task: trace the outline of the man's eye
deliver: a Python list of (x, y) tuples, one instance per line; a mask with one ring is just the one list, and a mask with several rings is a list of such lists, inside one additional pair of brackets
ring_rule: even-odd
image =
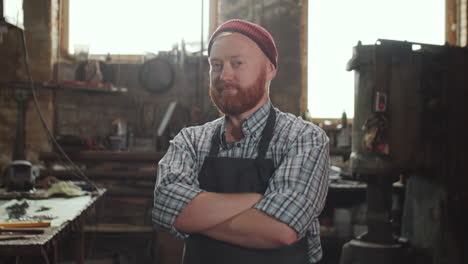
[(234, 61), (232, 64), (234, 68), (236, 68), (242, 65), (243, 63), (240, 61)]
[(217, 71), (221, 70), (222, 68), (222, 64), (218, 63), (213, 63), (211, 64), (212, 70)]

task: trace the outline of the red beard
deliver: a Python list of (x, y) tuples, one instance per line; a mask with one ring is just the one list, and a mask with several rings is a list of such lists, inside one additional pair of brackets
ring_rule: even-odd
[[(223, 81), (217, 78), (210, 88), (209, 93), (212, 101), (220, 111), (226, 115), (236, 116), (246, 112), (254, 108), (262, 98), (265, 92), (266, 86), (266, 73), (262, 70), (254, 84), (248, 87), (242, 87), (237, 84)], [(227, 93), (223, 93), (224, 88), (236, 89), (237, 93), (233, 95)]]

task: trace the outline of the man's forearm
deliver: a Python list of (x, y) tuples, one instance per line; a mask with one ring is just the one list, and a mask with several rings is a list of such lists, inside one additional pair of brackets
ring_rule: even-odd
[(198, 195), (184, 208), (175, 221), (174, 226), (177, 230), (188, 233), (194, 233), (211, 228), (250, 208), (262, 198), (262, 195), (254, 193), (232, 194), (227, 194), (204, 192)]
[(233, 217), (222, 223), (199, 233), (218, 240), (245, 247), (252, 248), (279, 248), (293, 243), (297, 241), (297, 233), (287, 225), (264, 213), (256, 209), (249, 209)]

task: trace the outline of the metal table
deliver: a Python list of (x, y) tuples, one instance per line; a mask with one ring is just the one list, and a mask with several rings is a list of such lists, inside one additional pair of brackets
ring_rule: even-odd
[[(44, 263), (58, 263), (58, 250), (62, 239), (72, 236), (75, 242), (76, 248), (76, 263), (84, 264), (84, 234), (83, 229), (85, 217), (87, 213), (93, 206), (98, 199), (104, 194), (105, 190), (101, 190), (90, 195), (68, 198), (52, 198), (36, 200), (32, 200), (24, 199), (32, 205), (27, 209), (32, 211), (41, 206), (46, 206), (51, 208), (47, 213), (58, 217), (51, 221), (51, 226), (45, 229), (44, 234), (25, 235), (24, 238), (8, 240), (0, 240), (0, 260), (5, 256), (20, 258), (26, 256), (38, 256), (43, 259)], [(10, 200), (3, 200), (0, 204), (0, 222), (5, 222), (6, 215), (5, 208), (9, 205), (18, 201), (14, 199)]]

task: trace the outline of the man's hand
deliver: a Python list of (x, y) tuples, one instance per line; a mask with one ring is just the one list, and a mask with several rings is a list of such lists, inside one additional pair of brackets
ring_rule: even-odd
[(203, 192), (198, 195), (184, 208), (175, 221), (174, 226), (178, 231), (189, 233), (197, 233), (215, 226), (235, 216), (248, 209), (249, 209), (263, 197), (261, 194), (253, 193), (229, 194)]

